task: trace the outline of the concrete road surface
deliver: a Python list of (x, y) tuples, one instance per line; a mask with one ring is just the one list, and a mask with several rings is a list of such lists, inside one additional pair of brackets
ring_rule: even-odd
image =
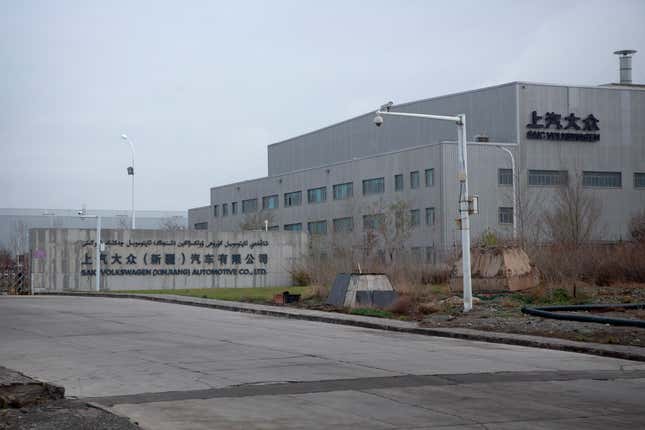
[(645, 428), (645, 363), (564, 352), (388, 332), (297, 320), (283, 319), (131, 299), (44, 296), (40, 297), (0, 297), (0, 364), (66, 387), (67, 395), (91, 399), (152, 429), (433, 429), (559, 429), (572, 428), (623, 429)]

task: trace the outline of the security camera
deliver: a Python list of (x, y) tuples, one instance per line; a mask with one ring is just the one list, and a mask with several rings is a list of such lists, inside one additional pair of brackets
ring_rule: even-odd
[(378, 114), (374, 117), (374, 119), (373, 121), (376, 126), (379, 127), (383, 124), (384, 121), (382, 116)]
[(83, 215), (83, 211), (82, 210), (78, 210), (77, 213), (79, 215)]

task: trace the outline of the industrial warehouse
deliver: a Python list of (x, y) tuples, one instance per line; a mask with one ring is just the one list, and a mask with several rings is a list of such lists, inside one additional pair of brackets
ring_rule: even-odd
[[(390, 106), (391, 111), (446, 115), (464, 114), (467, 119), (469, 195), (478, 197), (478, 213), (471, 216), (471, 234), (474, 239), (489, 231), (503, 237), (532, 234), (541, 240), (549, 239), (540, 235), (545, 214), (556, 204), (558, 190), (567, 185), (579, 184), (582, 191), (601, 204), (594, 240), (618, 240), (628, 238), (629, 218), (645, 207), (645, 87), (633, 84), (627, 75), (619, 83), (589, 87), (517, 82)], [(436, 251), (459, 245), (457, 157), (455, 124), (414, 118), (385, 117), (381, 127), (375, 127), (373, 112), (268, 146), (268, 176), (210, 188), (210, 205), (188, 210), (189, 228), (216, 231), (236, 231), (250, 227), (283, 231), (305, 231), (332, 239), (351, 238), (355, 246), (364, 246), (367, 233), (378, 228), (390, 207), (403, 208), (411, 232), (405, 239), (405, 247), (425, 258), (436, 258)]]

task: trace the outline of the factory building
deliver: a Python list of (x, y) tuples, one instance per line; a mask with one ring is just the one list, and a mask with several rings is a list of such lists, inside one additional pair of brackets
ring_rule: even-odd
[[(466, 114), (470, 195), (479, 195), (479, 213), (471, 217), (471, 234), (474, 239), (488, 230), (502, 236), (512, 237), (514, 217), (521, 234), (539, 234), (547, 213), (557, 204), (561, 187), (579, 183), (583, 193), (598, 203), (601, 212), (593, 238), (601, 240), (627, 239), (629, 218), (645, 208), (645, 86), (632, 84), (625, 78), (622, 83), (589, 87), (516, 82), (391, 106), (391, 111), (447, 115)], [(352, 238), (357, 245), (384, 220), (384, 214), (393, 207), (403, 208), (411, 230), (404, 245), (414, 252), (431, 257), (436, 250), (454, 248), (459, 242), (460, 233), (456, 221), (458, 196), (456, 126), (448, 122), (386, 116), (381, 127), (375, 127), (373, 112), (268, 146), (268, 176), (210, 188), (210, 205), (188, 210), (189, 228), (216, 231), (235, 231), (252, 226), (282, 231), (297, 230), (331, 238)], [(507, 151), (490, 143), (502, 143)], [(511, 157), (515, 162), (515, 173), (511, 168)], [(515, 181), (515, 212), (513, 187)]]

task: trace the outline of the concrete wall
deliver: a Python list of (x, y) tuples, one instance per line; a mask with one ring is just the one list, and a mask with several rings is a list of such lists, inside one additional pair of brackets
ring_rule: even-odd
[[(28, 233), (30, 229), (39, 228), (91, 228), (95, 223), (95, 219), (85, 219), (78, 217), (77, 210), (67, 209), (42, 209), (20, 208), (0, 208), (0, 248), (7, 248), (13, 253), (21, 254), (28, 252), (29, 240)], [(162, 222), (170, 221), (184, 228), (188, 227), (187, 222), (186, 212), (178, 211), (151, 211), (144, 210), (136, 212), (136, 227), (143, 229), (162, 229)], [(88, 213), (92, 215), (101, 215), (104, 228), (123, 229), (129, 229), (131, 225), (131, 212), (126, 210), (89, 210)]]
[[(220, 233), (193, 231), (170, 232), (153, 230), (102, 230), (101, 239), (106, 245), (102, 264), (101, 291), (120, 290), (287, 286), (291, 285), (290, 269), (308, 250), (308, 240), (305, 234), (289, 232), (266, 232)], [(34, 291), (95, 290), (95, 230), (77, 229), (35, 229), (31, 231), (32, 275)], [(240, 255), (240, 263), (233, 262), (234, 255)], [(219, 260), (221, 254), (227, 256), (225, 264)], [(166, 259), (166, 255), (174, 255), (174, 261)]]

